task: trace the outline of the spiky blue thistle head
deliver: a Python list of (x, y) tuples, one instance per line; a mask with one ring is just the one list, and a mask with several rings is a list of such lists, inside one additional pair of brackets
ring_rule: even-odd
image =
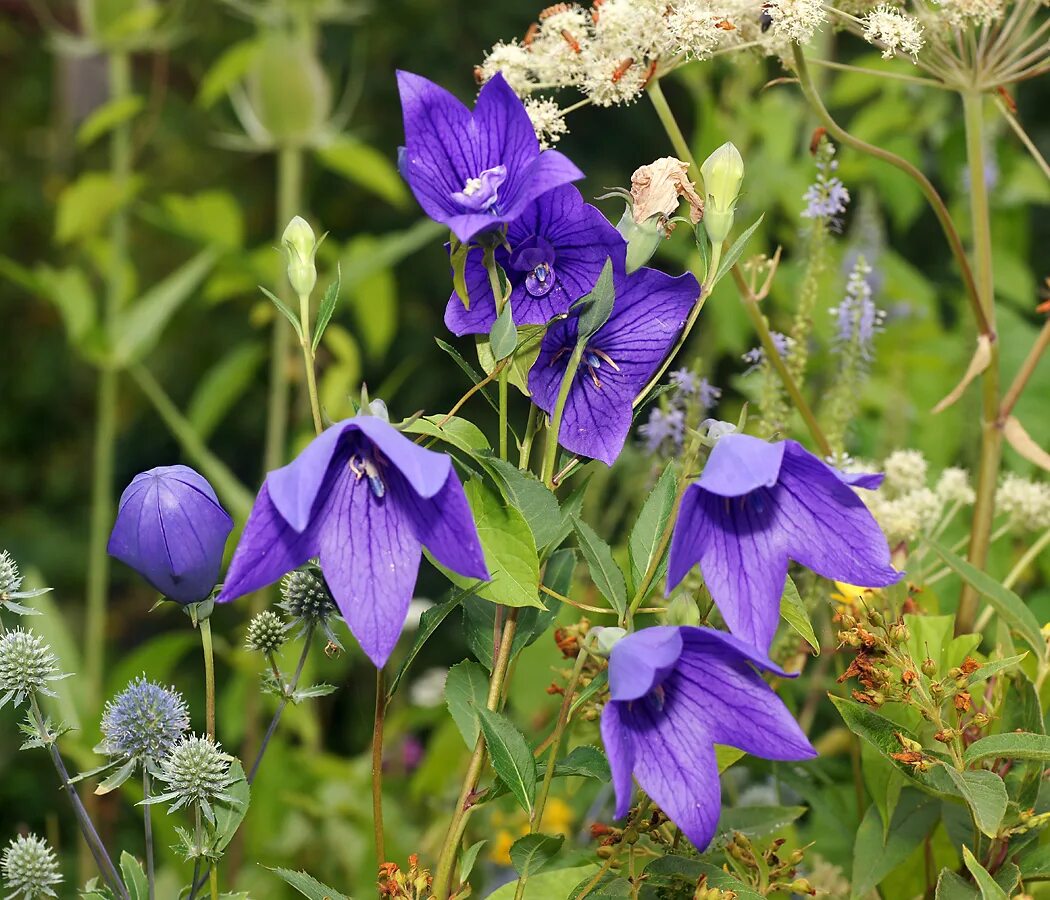
[(100, 750), (109, 756), (138, 759), (149, 764), (156, 764), (170, 753), (178, 741), (190, 727), (187, 705), (181, 694), (173, 688), (167, 688), (146, 679), (144, 675), (131, 681), (127, 688), (106, 704), (101, 724), (103, 739)]
[(0, 640), (0, 708), (12, 701), (17, 708), (32, 694), (40, 693), (55, 697), (55, 692), (48, 687), (49, 682), (63, 678), (58, 666), (58, 660), (48, 644), (31, 630), (18, 628), (4, 633)]
[(27, 836), (19, 836), (9, 842), (0, 859), (0, 869), (5, 887), (9, 892), (6, 900), (36, 900), (47, 897), (57, 897), (54, 887), (62, 882), (56, 857), (48, 842), (31, 834)]

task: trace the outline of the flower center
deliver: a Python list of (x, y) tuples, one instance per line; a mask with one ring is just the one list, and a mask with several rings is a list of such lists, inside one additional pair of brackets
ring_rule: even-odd
[(620, 368), (612, 358), (602, 350), (594, 348), (587, 348), (584, 352), (582, 360), (595, 387), (600, 390), (602, 386), (598, 373), (604, 363), (611, 367), (614, 371), (619, 372)]
[(496, 204), (498, 197), (498, 190), (507, 178), (507, 170), (505, 166), (499, 165), (482, 171), (477, 177), (467, 178), (463, 190), (452, 194), (452, 199), (458, 203), (467, 210), (474, 212), (488, 211)]
[(511, 255), (509, 263), (511, 269), (525, 273), (525, 289), (532, 297), (543, 297), (550, 293), (555, 285), (557, 278), (553, 263), (556, 256), (554, 248), (548, 241), (537, 235), (533, 235), (517, 245)]
[(380, 500), (385, 496), (386, 486), (381, 474), (377, 461), (372, 454), (366, 453), (362, 454), (354, 454), (349, 461), (349, 467), (358, 481), (363, 478), (367, 480), (370, 490), (375, 499)]

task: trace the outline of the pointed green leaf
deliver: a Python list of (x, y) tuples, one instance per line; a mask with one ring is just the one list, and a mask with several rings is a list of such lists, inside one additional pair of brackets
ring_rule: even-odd
[(310, 900), (352, 900), (348, 896), (320, 882), (303, 871), (295, 871), (279, 867), (271, 867), (270, 870), (276, 874), (299, 893)]
[(480, 725), (478, 719), (478, 709), (485, 707), (489, 689), (488, 676), (484, 668), (476, 662), (467, 660), (459, 663), (449, 670), (445, 684), (445, 699), (449, 711), (468, 748), (473, 750), (480, 734)]
[(242, 766), (239, 760), (234, 760), (230, 767), (230, 774), (233, 780), (223, 791), (232, 801), (219, 800), (215, 805), (214, 845), (216, 850), (222, 851), (229, 845), (246, 815), (250, 804), (250, 789)]
[(137, 760), (133, 759), (129, 759), (99, 784), (93, 792), (98, 795), (104, 795), (119, 787), (133, 775), (137, 765)]
[(497, 362), (509, 357), (516, 350), (518, 336), (512, 313), (511, 304), (508, 298), (502, 311), (496, 319), (489, 334), (489, 345), (491, 353)]
[(119, 864), (124, 883), (128, 890), (131, 900), (149, 900), (149, 887), (147, 877), (140, 862), (125, 850), (121, 855)]
[(743, 253), (752, 235), (762, 222), (764, 218), (764, 213), (740, 235), (723, 257), (714, 278), (707, 287), (709, 291), (736, 263)]
[(513, 867), (520, 877), (526, 879), (540, 872), (552, 862), (560, 850), (564, 842), (564, 835), (547, 835), (539, 833), (531, 833), (523, 836), (514, 842), (509, 852)]
[(594, 287), (589, 294), (574, 305), (581, 308), (578, 318), (578, 342), (585, 342), (601, 328), (611, 315), (615, 297), (612, 261), (610, 257), (606, 262)]
[(959, 771), (951, 766), (945, 766), (945, 770), (953, 783), (968, 805), (980, 830), (989, 837), (996, 837), (1007, 807), (1008, 799), (1006, 787), (1001, 777), (995, 773), (985, 770)]
[(981, 900), (1009, 900), (1007, 893), (998, 885), (992, 877), (973, 855), (969, 848), (964, 845), (962, 849), (964, 863), (976, 882), (981, 894)]
[(301, 341), (303, 337), (302, 327), (298, 315), (291, 310), (282, 300), (273, 293), (264, 287), (260, 285), (259, 288), (268, 298), (291, 325)]
[[(631, 580), (633, 585), (637, 587), (652, 563), (659, 543), (672, 513), (677, 490), (677, 482), (673, 464), (669, 462), (640, 510), (637, 521), (631, 531), (628, 544)], [(657, 579), (666, 568), (666, 558), (662, 558), (656, 571)]]
[(1021, 654), (997, 660), (991, 661), (981, 666), (970, 675), (968, 681), (969, 686), (975, 685), (1019, 664), (1028, 654), (1026, 652)]
[(560, 529), (560, 515), (558, 502), (554, 494), (532, 472), (523, 472), (512, 464), (491, 455), (478, 458), (496, 482), (507, 501), (517, 508), (529, 525), (533, 533), (537, 548), (544, 547), (556, 537)]
[(531, 815), (537, 780), (536, 763), (531, 749), (523, 736), (505, 716), (482, 707), (477, 708), (482, 730), (495, 772), (524, 810)]
[(853, 856), (852, 899), (866, 897), (883, 879), (908, 858), (936, 824), (940, 816), (940, 804), (933, 799), (915, 791), (905, 791), (895, 811), (891, 825), (885, 838), (879, 814), (874, 804), (869, 806), (855, 837)]
[(471, 302), (465, 279), (465, 269), (469, 250), (469, 246), (460, 242), (453, 234), (450, 243), (450, 260), (453, 273), (453, 282), (454, 290), (465, 309), (469, 310)]
[(816, 636), (807, 610), (790, 575), (786, 580), (780, 606), (780, 616), (813, 648), (815, 656), (820, 654), (819, 642)]
[(94, 110), (83, 122), (77, 131), (76, 140), (79, 147), (85, 148), (114, 128), (134, 118), (146, 106), (143, 96), (131, 94), (112, 99)]
[(623, 573), (613, 558), (611, 548), (594, 531), (591, 527), (581, 520), (576, 518), (574, 525), (581, 549), (586, 559), (595, 585), (617, 613), (621, 616), (625, 614), (627, 607), (626, 585)]
[(312, 341), (312, 348), (316, 352), (325, 331), (334, 313), (339, 298), (341, 285), (341, 270), (339, 264), (337, 264), (335, 280), (331, 282), (326, 290), (319, 307), (315, 327), (315, 331)]
[(1011, 732), (994, 735), (977, 740), (965, 749), (964, 761), (969, 767), (983, 760), (998, 758), (1018, 760), (1033, 760), (1050, 765), (1050, 736), (1031, 733), (1015, 733)]

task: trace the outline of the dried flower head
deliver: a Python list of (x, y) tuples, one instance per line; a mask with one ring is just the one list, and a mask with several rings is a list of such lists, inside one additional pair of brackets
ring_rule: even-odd
[(0, 708), (13, 701), (15, 707), (20, 706), (31, 694), (40, 693), (50, 696), (56, 696), (47, 683), (66, 677), (59, 671), (58, 660), (51, 648), (43, 639), (30, 630), (18, 628), (4, 633), (0, 640)]
[(688, 206), (690, 220), (694, 225), (703, 217), (704, 205), (688, 175), (688, 163), (673, 157), (664, 157), (635, 170), (631, 179), (632, 216), (637, 223), (642, 224), (654, 216), (672, 217), (677, 211), (681, 200), (685, 200)]
[(246, 642), (247, 649), (254, 652), (273, 653), (280, 649), (286, 639), (287, 626), (281, 618), (270, 610), (265, 610), (252, 618), (247, 629)]
[(187, 806), (199, 806), (208, 820), (214, 822), (212, 803), (217, 800), (236, 804), (236, 799), (224, 793), (233, 781), (229, 766), (234, 758), (221, 751), (221, 746), (206, 736), (190, 735), (180, 739), (171, 752), (162, 762), (157, 778), (168, 786), (168, 791), (163, 794), (150, 798), (150, 803), (173, 801), (171, 809), (175, 810)]
[(57, 897), (54, 887), (63, 881), (56, 857), (47, 841), (32, 834), (19, 836), (9, 842), (0, 859), (0, 869), (5, 887), (9, 892), (6, 900), (35, 900), (46, 897)]
[(177, 742), (189, 728), (190, 723), (187, 705), (181, 693), (148, 680), (143, 675), (132, 680), (124, 690), (106, 704), (101, 724), (102, 740), (99, 750), (107, 755), (137, 759), (151, 766), (158, 763), (171, 752)]

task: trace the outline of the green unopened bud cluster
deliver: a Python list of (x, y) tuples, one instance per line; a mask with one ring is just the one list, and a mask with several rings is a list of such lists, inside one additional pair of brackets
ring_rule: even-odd
[(279, 616), (270, 610), (266, 610), (256, 615), (249, 623), (246, 638), (247, 650), (268, 654), (276, 653), (286, 641), (286, 624)]
[(307, 624), (318, 624), (324, 621), (335, 612), (334, 602), (328, 588), (321, 579), (308, 569), (300, 569), (288, 574), (281, 583), (282, 602), (278, 605), (294, 620)]
[(47, 643), (32, 631), (19, 628), (6, 632), (0, 639), (0, 708), (12, 701), (17, 708), (31, 695), (38, 692), (51, 696), (56, 696), (47, 683), (64, 678), (59, 670), (57, 658)]
[(10, 841), (0, 858), (0, 868), (7, 893), (7, 900), (36, 900), (47, 897), (57, 897), (54, 887), (63, 881), (55, 855), (47, 841), (32, 834), (26, 836), (20, 836)]
[(222, 751), (221, 746), (206, 736), (191, 735), (180, 740), (169, 755), (162, 762), (158, 778), (167, 785), (169, 791), (158, 797), (150, 798), (155, 802), (162, 800), (173, 800), (172, 810), (187, 806), (199, 806), (209, 820), (213, 820), (211, 805), (214, 800), (233, 800), (224, 793), (233, 780), (229, 770), (233, 758)]

